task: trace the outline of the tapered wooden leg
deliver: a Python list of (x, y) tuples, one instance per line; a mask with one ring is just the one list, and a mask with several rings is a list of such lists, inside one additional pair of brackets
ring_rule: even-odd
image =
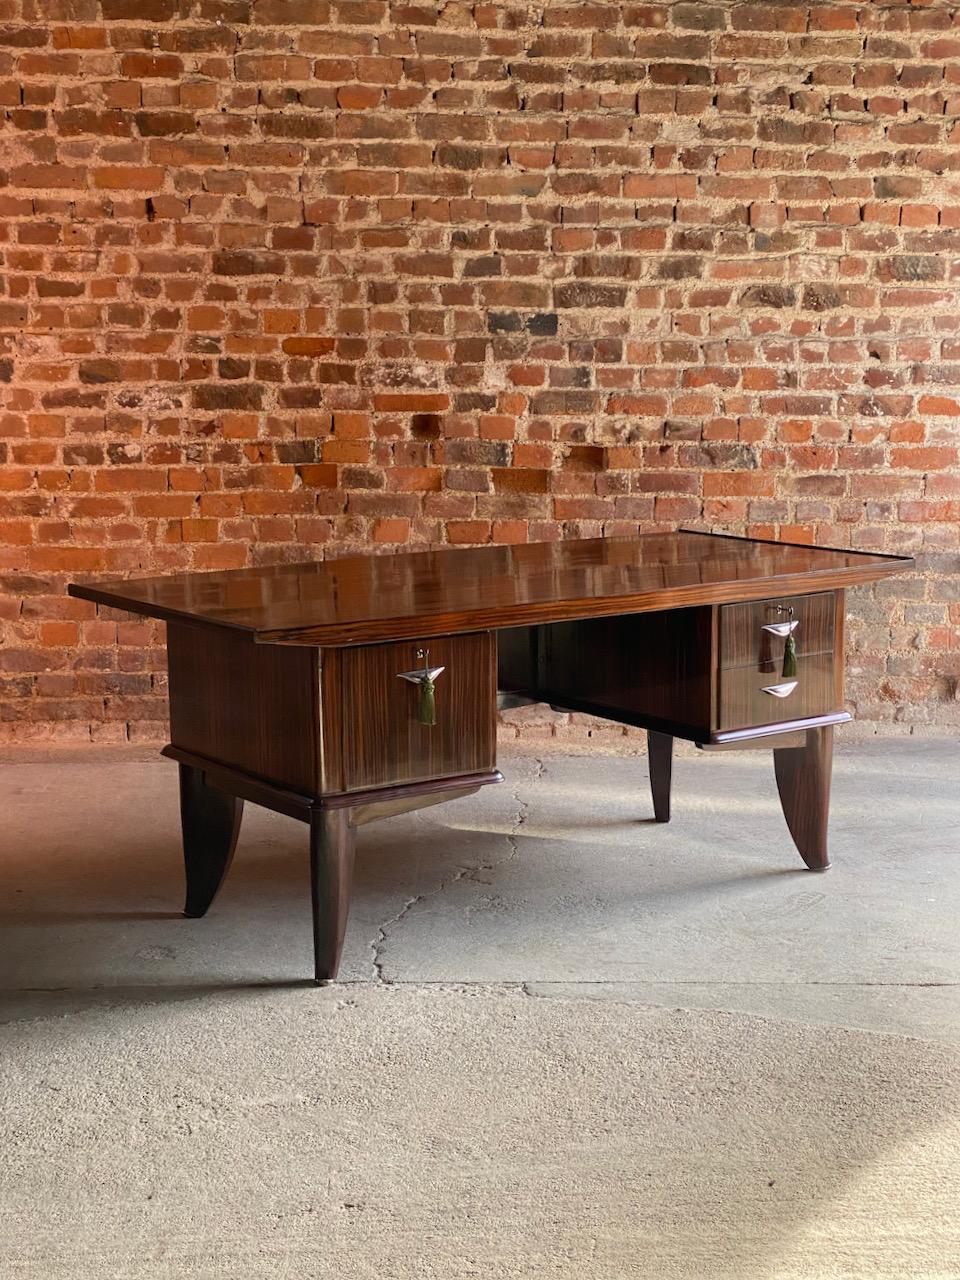
[(315, 977), (318, 982), (336, 978), (348, 915), (354, 862), (355, 830), (349, 809), (314, 809), (310, 825), (311, 857), (311, 883), (315, 964)]
[(180, 803), (186, 883), (184, 914), (189, 917), (202, 917), (210, 907), (225, 877), (234, 853), (241, 823), (243, 804), (242, 800), (208, 785), (201, 770), (180, 763)]
[(824, 871), (830, 866), (827, 845), (827, 833), (832, 766), (833, 726), (806, 730), (805, 746), (774, 750), (775, 775), (785, 818), (792, 837), (806, 865), (812, 870)]
[(647, 731), (649, 771), (655, 818), (658, 823), (667, 823), (670, 819), (670, 804), (672, 769), (673, 737), (659, 732)]

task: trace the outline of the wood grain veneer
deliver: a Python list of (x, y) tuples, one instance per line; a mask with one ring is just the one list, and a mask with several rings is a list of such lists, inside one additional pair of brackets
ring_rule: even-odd
[(722, 730), (754, 727), (789, 720), (805, 719), (839, 710), (835, 698), (834, 657), (831, 653), (800, 657), (794, 690), (786, 698), (780, 699), (763, 691), (765, 687), (781, 683), (784, 678), (780, 675), (756, 670), (753, 666), (721, 669), (719, 679), (719, 715), (718, 728)]
[(833, 726), (823, 726), (807, 730), (805, 745), (801, 748), (774, 748), (775, 776), (785, 819), (798, 850), (810, 870), (825, 871), (830, 865), (827, 842), (833, 747)]
[[(564, 709), (578, 711), (700, 742), (713, 741), (718, 733), (753, 729), (784, 721), (808, 720), (841, 711), (843, 700), (843, 593), (828, 592), (801, 596), (778, 596), (744, 604), (629, 615), (501, 631), (499, 686)], [(784, 640), (767, 640), (761, 624), (781, 617), (776, 607), (793, 608), (800, 625), (797, 630), (798, 668), (797, 687), (787, 698), (778, 699), (762, 690), (782, 680)]]
[[(436, 681), (436, 722), (432, 727), (421, 724), (417, 718), (418, 687), (398, 677), (398, 673), (422, 667), (417, 641), (353, 648), (341, 652), (339, 668), (340, 721), (342, 732), (343, 789), (347, 791), (492, 770), (495, 764), (496, 712), (496, 663), (494, 638), (490, 632), (426, 640), (430, 665), (446, 668)], [(324, 685), (324, 699), (336, 697), (336, 691)]]
[(318, 748), (318, 689), (316, 649), (256, 645), (247, 633), (169, 624), (167, 631), (171, 744), (187, 753), (219, 761), (252, 775), (299, 792), (315, 793), (319, 771)]
[(912, 559), (679, 531), (632, 538), (592, 539), (510, 546), (494, 546), (363, 557), (133, 581), (70, 584), (74, 596), (151, 617), (247, 632), (259, 642), (316, 645), (355, 645), (628, 613), (751, 600), (782, 594), (803, 594), (871, 581), (908, 568)]
[[(669, 820), (673, 737), (733, 746), (759, 740), (774, 751), (777, 783), (789, 828), (808, 867), (825, 868), (832, 726), (851, 718), (843, 709), (843, 586), (885, 576), (913, 563), (906, 557), (888, 557), (681, 532), (640, 538), (473, 549), (177, 577), (137, 583), (72, 585), (73, 595), (167, 620), (172, 744), (163, 753), (179, 761), (188, 914), (205, 912), (230, 865), (244, 799), (310, 823), (315, 975), (320, 982), (335, 977), (346, 924), (357, 826), (458, 796), (502, 779), (494, 766), (498, 631), (500, 676), (504, 689), (648, 729), (653, 805), (658, 822)], [(783, 679), (783, 639), (765, 640), (763, 624), (781, 618), (778, 605), (798, 618), (796, 687), (787, 699), (774, 699), (762, 689)], [(436, 723), (420, 723), (418, 687), (397, 677), (426, 665), (445, 668), (436, 683)]]
[(832, 591), (803, 596), (780, 596), (756, 602), (720, 606), (720, 626), (719, 666), (723, 668), (759, 664), (765, 668), (782, 661), (785, 641), (763, 630), (764, 624), (788, 621), (790, 609), (798, 625), (793, 633), (797, 654), (801, 656), (833, 652), (834, 645), (835, 599)]
[(712, 621), (709, 607), (647, 613), (555, 624), (538, 628), (536, 695), (540, 700), (631, 723), (657, 727), (675, 723), (709, 732), (711, 700)]

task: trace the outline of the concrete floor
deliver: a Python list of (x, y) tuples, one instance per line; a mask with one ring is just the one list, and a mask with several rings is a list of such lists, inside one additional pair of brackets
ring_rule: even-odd
[[(354, 900), (341, 970), (342, 983), (521, 984), (529, 994), (739, 1011), (823, 1025), (895, 1032), (960, 1043), (960, 847), (960, 743), (896, 739), (843, 746), (841, 730), (835, 768), (831, 831), (833, 869), (823, 876), (804, 871), (782, 822), (768, 754), (682, 755), (675, 764), (673, 821), (654, 825), (644, 759), (508, 756), (500, 762), (507, 781), (461, 801), (369, 826), (360, 831)], [(80, 760), (0, 764), (0, 914), (0, 1019), (7, 1021), (110, 1004), (200, 998), (221, 991), (300, 984), (311, 974), (305, 828), (292, 821), (248, 805), (232, 874), (211, 913), (202, 922), (182, 919), (176, 768), (165, 761)]]
[(160, 760), (0, 763), (0, 1277), (12, 1280), (682, 1280), (954, 1280), (960, 1273), (960, 993), (958, 743), (901, 741), (841, 746), (836, 762), (830, 873), (809, 874), (790, 845), (766, 755), (680, 756), (671, 825), (653, 824), (644, 759), (513, 756), (501, 761), (507, 782), (459, 802), (363, 828), (341, 983), (312, 985), (305, 828), (249, 806), (234, 869), (207, 919), (183, 920), (176, 768)]

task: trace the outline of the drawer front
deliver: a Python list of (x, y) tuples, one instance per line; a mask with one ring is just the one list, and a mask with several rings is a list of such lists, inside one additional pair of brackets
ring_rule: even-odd
[(793, 636), (798, 656), (832, 653), (834, 648), (836, 600), (833, 591), (809, 595), (777, 598), (720, 607), (720, 667), (727, 668), (763, 664), (764, 670), (773, 671), (783, 656), (785, 639), (767, 628), (795, 621)]
[[(495, 762), (496, 709), (496, 653), (493, 633), (476, 634), (344, 649), (339, 654), (343, 784), (345, 791), (394, 785), (493, 769)], [(430, 668), (445, 668), (435, 679), (435, 723), (431, 726), (420, 722), (420, 687), (399, 675), (424, 667), (423, 658), (417, 656), (418, 649), (428, 650)]]
[(841, 710), (834, 659), (832, 653), (799, 657), (796, 676), (786, 679), (777, 672), (763, 672), (752, 666), (722, 669), (719, 674), (719, 730), (730, 730), (755, 727), (821, 715)]

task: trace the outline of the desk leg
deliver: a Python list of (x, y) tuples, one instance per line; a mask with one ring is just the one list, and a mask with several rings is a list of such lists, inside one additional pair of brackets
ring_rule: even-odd
[(225, 792), (207, 785), (202, 770), (180, 763), (180, 803), (186, 883), (184, 914), (189, 917), (202, 917), (210, 907), (224, 879), (233, 856), (241, 824), (243, 801)]
[(354, 861), (355, 831), (350, 808), (314, 810), (310, 820), (311, 884), (315, 964), (315, 979), (319, 983), (336, 977), (348, 916)]
[(801, 747), (774, 749), (775, 775), (785, 818), (792, 837), (805, 863), (811, 870), (822, 871), (830, 866), (827, 845), (827, 832), (832, 764), (833, 726), (806, 730), (806, 744)]
[(663, 824), (670, 820), (670, 805), (672, 770), (673, 736), (653, 731), (647, 732), (649, 774), (656, 821)]

